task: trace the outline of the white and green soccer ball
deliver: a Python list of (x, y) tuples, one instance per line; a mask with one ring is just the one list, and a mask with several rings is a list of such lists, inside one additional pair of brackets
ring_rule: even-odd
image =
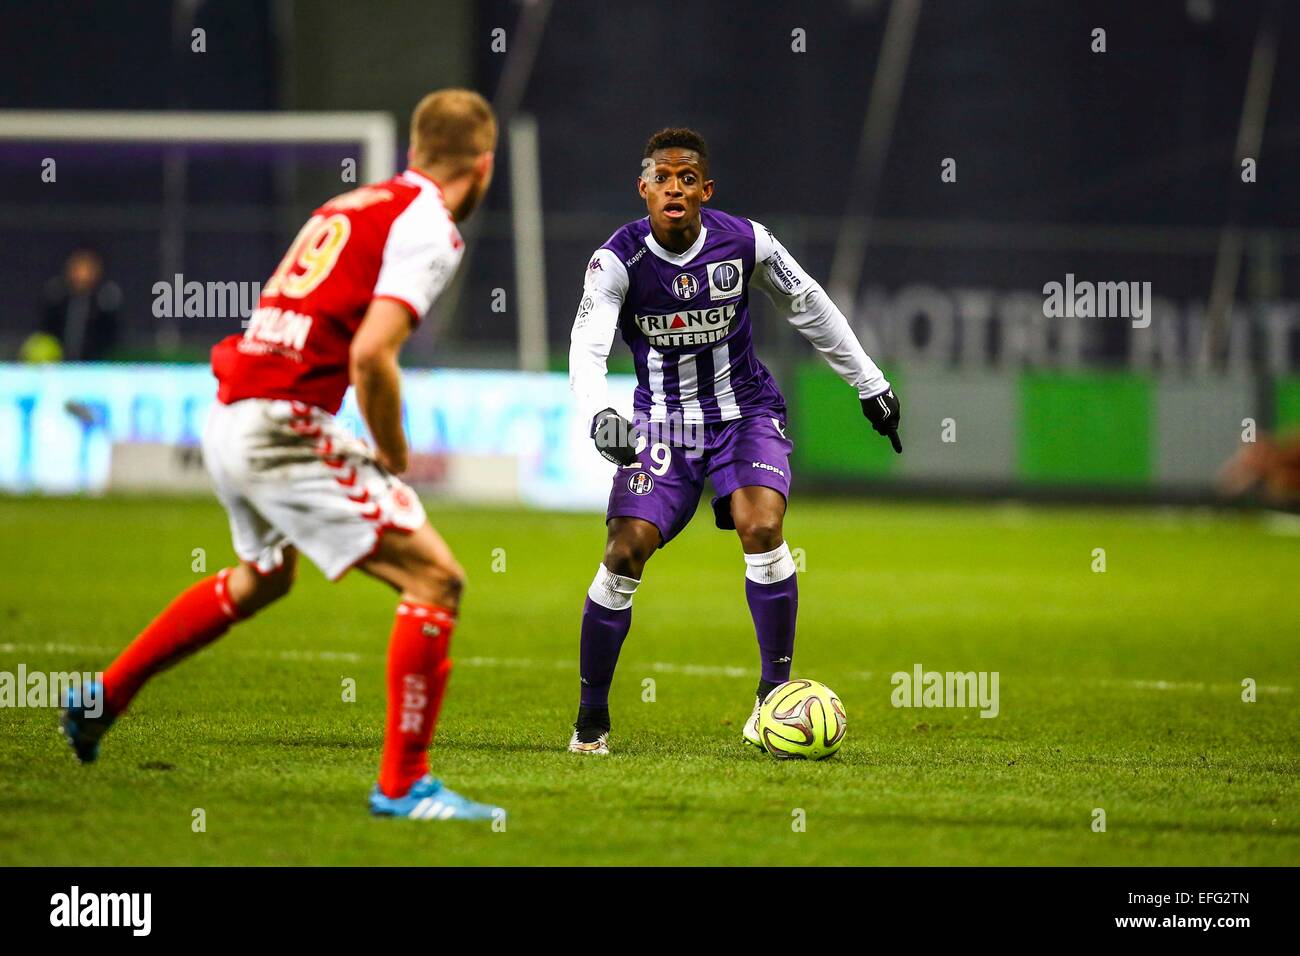
[(843, 706), (837, 695), (826, 685), (807, 679), (793, 679), (773, 689), (762, 702), (758, 720), (758, 733), (764, 749), (778, 759), (800, 759), (819, 760), (833, 755), (843, 742), (847, 727), (847, 720)]

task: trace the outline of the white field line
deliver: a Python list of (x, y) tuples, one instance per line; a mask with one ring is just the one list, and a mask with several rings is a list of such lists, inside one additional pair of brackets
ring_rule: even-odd
[[(1140, 690), (1221, 692), (1240, 691), (1240, 685), (1146, 679), (1072, 678), (1047, 678), (1053, 681), (1069, 680), (1086, 685)], [(296, 662), (335, 662), (354, 663), (382, 660), (384, 655), (339, 651), (290, 650), (272, 651), (227, 647), (224, 652), (240, 657)], [(559, 670), (577, 672), (577, 660), (552, 659), (504, 658), (474, 656), (453, 658), (457, 666), (528, 670)], [(753, 669), (747, 667), (682, 664), (668, 662), (626, 663), (625, 668), (648, 670), (659, 673), (689, 676), (740, 678), (753, 675)], [(119, 649), (48, 642), (44, 643), (0, 643), (0, 654), (30, 653), (63, 654), (99, 657), (109, 661)], [(1258, 693), (1289, 694), (1295, 692), (1292, 686), (1261, 685), (1256, 688)], [(856, 680), (871, 680), (876, 675), (871, 671), (852, 671), (847, 675)]]

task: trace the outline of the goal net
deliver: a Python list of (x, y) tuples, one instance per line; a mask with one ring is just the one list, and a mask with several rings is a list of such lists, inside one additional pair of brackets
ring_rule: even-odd
[[(121, 294), (112, 352), (116, 358), (201, 358), (209, 343), (237, 328), (241, 315), (228, 314), (246, 300), (227, 294), (263, 281), (306, 216), (323, 198), (362, 183), (387, 178), (397, 170), (397, 130), (392, 116), (378, 112), (297, 113), (0, 111), (0, 230), (7, 248), (20, 250), (31, 269), (7, 271), (0, 279), (0, 302), (7, 303), (0, 326), (5, 346), (21, 340), (37, 324), (45, 287), (72, 251), (88, 246), (101, 256), (105, 279)], [(194, 282), (219, 291), (209, 308), (176, 314), (176, 288)]]

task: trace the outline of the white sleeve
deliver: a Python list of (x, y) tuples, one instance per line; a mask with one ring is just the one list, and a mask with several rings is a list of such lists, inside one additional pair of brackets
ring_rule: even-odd
[(427, 192), (418, 197), (392, 223), (385, 243), (382, 261), (372, 297), (387, 297), (402, 302), (413, 312), (416, 322), (423, 317), (449, 282), (462, 258), (464, 246), (458, 232), (435, 195)]
[(864, 399), (889, 390), (890, 385), (881, 371), (863, 349), (847, 320), (818, 283), (809, 276), (765, 226), (753, 221), (756, 251), (755, 284), (767, 294), (775, 306), (806, 339), (820, 351), (833, 370)]
[(589, 421), (596, 413), (609, 406), (606, 383), (607, 362), (618, 323), (619, 314), (628, 289), (628, 276), (623, 263), (612, 251), (603, 248), (597, 250), (590, 261), (585, 275), (583, 293), (572, 328), (569, 358), (569, 381), (585, 421)]

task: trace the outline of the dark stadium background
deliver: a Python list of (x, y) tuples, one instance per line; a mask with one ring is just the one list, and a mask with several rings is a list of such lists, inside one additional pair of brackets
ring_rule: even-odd
[[(1295, 224), (1300, 213), (1300, 136), (1300, 62), (1283, 54), (1277, 64), (1262, 161), (1270, 172), (1248, 189), (1232, 183), (1232, 148), (1261, 0), (1045, 3), (984, 0), (928, 3), (922, 13), (876, 208), (883, 220), (1078, 226), (1077, 245), (1067, 250), (975, 243), (955, 251), (879, 240), (871, 248), (866, 275), (891, 286), (913, 280), (1032, 288), (1039, 273), (1106, 271), (1115, 260), (1083, 227), (1099, 224), (1164, 227), (1182, 246), (1223, 224), (1235, 189), (1246, 224), (1285, 232), (1276, 272), (1285, 295), (1297, 295)], [(640, 213), (631, 185), (647, 133), (670, 122), (694, 124), (710, 139), (719, 205), (779, 226), (806, 265), (825, 280), (888, 6), (876, 0), (625, 4), (564, 0), (554, 3), (520, 108), (540, 117), (551, 341), (558, 356), (564, 342), (584, 259), (616, 226)], [(512, 2), (390, 2), (377, 6), (313, 0), (198, 4), (192, 21), (209, 32), (205, 55), (176, 51), (170, 2), (56, 3), (7, 3), (0, 47), (0, 108), (58, 109), (387, 109), (403, 121), (422, 90), (451, 82), (496, 92), (507, 57), (489, 51), (491, 27), (514, 32), (522, 5)], [(34, 321), (37, 293), (73, 242), (96, 242), (125, 292), (130, 347), (137, 352), (152, 347), (149, 288), (161, 273), (154, 224), (161, 211), (158, 155), (124, 155), (111, 176), (67, 182), (56, 192), (12, 169), (32, 152), (5, 145), (0, 190), (0, 333), (11, 348)], [(295, 226), (267, 229), (273, 207), (322, 197), (305, 184), (288, 196), (263, 164), (233, 163), (186, 198), (195, 206), (185, 265), (187, 273), (252, 279), (266, 276)], [(458, 313), (447, 321), (445, 345), (511, 346), (512, 327), (483, 317), (477, 308), (511, 271), (506, 150)], [(1157, 242), (1135, 256), (1140, 270), (1173, 296), (1204, 296), (1212, 264), (1213, 241), (1173, 257)], [(1281, 4), (1281, 50), (1300, 36), (1300, 5)], [(957, 184), (940, 184), (937, 161), (948, 155), (960, 160)], [(1108, 29), (1108, 53), (1092, 54), (1085, 39), (1094, 25)], [(189, 326), (185, 344), (198, 347), (225, 329)], [(806, 29), (808, 53), (792, 55), (790, 29)]]

